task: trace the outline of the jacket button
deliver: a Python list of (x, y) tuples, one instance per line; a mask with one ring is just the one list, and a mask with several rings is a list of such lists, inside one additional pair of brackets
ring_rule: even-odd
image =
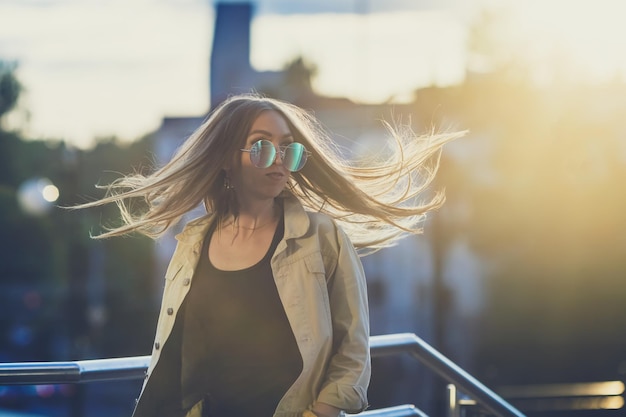
[(173, 311), (173, 307), (172, 309), (171, 307), (167, 309), (167, 314), (169, 315), (173, 315), (174, 309)]
[(191, 280), (189, 278), (185, 278), (183, 282), (184, 287), (185, 286), (188, 286), (189, 285)]
[(157, 351), (160, 347), (160, 343), (159, 342), (155, 342), (154, 346)]

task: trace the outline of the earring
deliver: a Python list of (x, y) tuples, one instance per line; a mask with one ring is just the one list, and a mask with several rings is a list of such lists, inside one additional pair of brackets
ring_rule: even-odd
[(223, 182), (224, 189), (229, 190), (234, 190), (235, 188), (231, 183), (229, 178), (228, 176), (224, 176), (224, 184)]

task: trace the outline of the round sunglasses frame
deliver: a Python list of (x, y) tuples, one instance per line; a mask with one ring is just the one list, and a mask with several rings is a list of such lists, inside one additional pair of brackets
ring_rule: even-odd
[[(293, 142), (287, 145), (282, 145), (278, 147), (268, 140), (259, 140), (252, 145), (250, 149), (239, 149), (243, 152), (249, 153), (251, 163), (256, 167), (261, 169), (270, 167), (275, 161), (279, 153), (284, 166), (291, 172), (296, 172), (302, 169), (305, 165), (308, 159), (310, 153), (301, 143)], [(285, 156), (290, 149), (293, 149), (293, 152), (300, 152), (297, 166), (292, 169), (290, 164), (285, 164)], [(263, 165), (260, 160), (255, 160), (258, 154), (260, 159), (260, 154), (263, 149), (270, 150), (271, 148), (269, 159), (266, 159)]]

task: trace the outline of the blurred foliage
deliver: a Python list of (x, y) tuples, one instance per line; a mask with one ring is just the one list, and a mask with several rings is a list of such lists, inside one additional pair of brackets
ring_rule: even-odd
[[(94, 184), (107, 182), (134, 167), (151, 164), (145, 158), (151, 145), (150, 134), (128, 145), (119, 144), (114, 138), (101, 139), (95, 148), (88, 150), (73, 149), (61, 142), (26, 140), (20, 134), (0, 129), (0, 248), (2, 255), (0, 266), (0, 335), (0, 356), (10, 360), (59, 360), (144, 353), (149, 347), (155, 323), (155, 309), (148, 294), (152, 293), (152, 242), (139, 237), (98, 242), (89, 239), (90, 232), (97, 234), (93, 226), (117, 219), (115, 207), (77, 211), (60, 208), (102, 197), (102, 191), (95, 189)], [(48, 178), (60, 191), (60, 198), (49, 212), (36, 215), (24, 211), (18, 202), (18, 191), (24, 182), (34, 178)], [(19, 99), (20, 84), (15, 77), (15, 67), (0, 63), (0, 116), (6, 115)], [(103, 286), (104, 300), (94, 300), (89, 288), (95, 284)], [(92, 275), (101, 278), (101, 283), (88, 281)]]
[(511, 48), (507, 49), (497, 34), (505, 19), (486, 13), (469, 35), (470, 62), (465, 82), (457, 86), (421, 89), (416, 92), (412, 111), (420, 125), (469, 129), (468, 137), (449, 145), (450, 151), (445, 153), (438, 181), (446, 188), (447, 202), (438, 225), (441, 229), (439, 238), (449, 243), (458, 238), (467, 239), (483, 267), (484, 301), (480, 317), (465, 317), (465, 325), (472, 326), (470, 343), (476, 353), (469, 370), (489, 385), (529, 383), (623, 379), (626, 373), (626, 334), (618, 329), (626, 317), (626, 204), (623, 181), (626, 177), (626, 129), (623, 121), (626, 110), (626, 85), (620, 76), (609, 82), (592, 84), (565, 82), (556, 73), (552, 83), (533, 83), (530, 70)]
[(525, 383), (596, 380), (621, 378), (626, 360), (626, 335), (617, 328), (626, 318), (626, 282), (622, 279), (626, 271), (626, 197), (622, 184), (626, 176), (626, 133), (622, 118), (626, 111), (626, 85), (618, 82), (599, 86), (578, 85), (539, 87), (505, 68), (488, 74), (470, 74), (463, 85), (449, 88), (418, 90), (415, 103), (417, 113), (424, 115), (443, 114), (471, 132), (460, 146), (462, 157), (445, 159), (439, 180), (447, 189), (447, 209), (453, 213), (443, 221), (444, 239), (449, 241), (460, 235), (468, 237), (474, 252), (487, 264), (486, 299), (475, 336), (478, 342), (475, 373), (489, 383)]
[(17, 103), (21, 90), (22, 89), (20, 83), (14, 75), (17, 65), (6, 61), (0, 60), (0, 119), (7, 113), (14, 108)]
[(257, 90), (264, 95), (270, 97), (279, 98), (294, 103), (298, 103), (314, 97), (318, 97), (312, 89), (312, 81), (315, 77), (317, 73), (317, 67), (302, 56), (298, 56), (285, 64), (283, 68), (284, 75), (280, 84), (276, 84), (258, 85)]

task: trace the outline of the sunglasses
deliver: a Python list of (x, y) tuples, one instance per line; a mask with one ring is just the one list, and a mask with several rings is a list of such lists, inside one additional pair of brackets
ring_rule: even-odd
[(274, 162), (278, 154), (280, 154), (282, 165), (291, 172), (296, 172), (303, 168), (307, 160), (309, 153), (301, 143), (294, 142), (287, 145), (283, 145), (276, 148), (273, 143), (267, 140), (260, 140), (253, 144), (250, 149), (239, 149), (243, 152), (249, 153), (251, 163), (258, 168), (266, 168), (271, 166)]

